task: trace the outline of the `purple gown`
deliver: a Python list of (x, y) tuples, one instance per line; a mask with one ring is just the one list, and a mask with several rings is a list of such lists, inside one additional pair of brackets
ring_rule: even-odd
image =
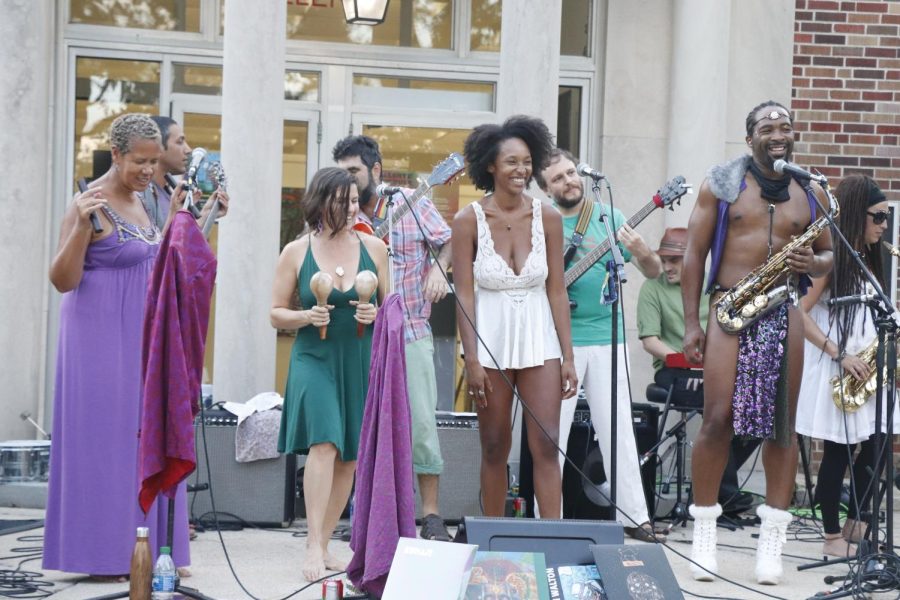
[[(141, 228), (126, 222), (111, 210), (106, 213), (116, 225), (116, 232), (88, 246), (82, 279), (76, 288), (62, 296), (51, 451), (51, 465), (44, 539), (43, 568), (96, 575), (127, 575), (138, 526), (149, 526), (154, 557), (166, 540), (167, 501), (156, 501), (145, 517), (139, 507), (138, 431), (140, 424), (141, 362), (143, 314), (148, 280), (161, 239), (157, 228)], [(177, 566), (189, 565), (186, 491), (183, 482), (176, 496), (173, 558)]]

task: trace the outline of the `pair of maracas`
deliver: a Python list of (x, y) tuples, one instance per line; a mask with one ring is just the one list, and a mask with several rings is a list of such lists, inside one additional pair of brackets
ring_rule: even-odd
[[(310, 278), (310, 287), (318, 306), (327, 306), (327, 301), (333, 287), (333, 277), (328, 273), (319, 270)], [(376, 290), (378, 283), (377, 275), (369, 270), (363, 270), (356, 274), (354, 287), (360, 302), (366, 302)], [(327, 331), (327, 325), (319, 326), (320, 340), (326, 339)], [(359, 322), (357, 329), (357, 336), (361, 337), (366, 326)]]

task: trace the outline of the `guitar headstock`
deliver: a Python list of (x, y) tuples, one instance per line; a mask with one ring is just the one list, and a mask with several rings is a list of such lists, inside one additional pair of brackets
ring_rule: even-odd
[(674, 210), (673, 203), (680, 201), (681, 197), (692, 192), (692, 186), (686, 182), (685, 178), (679, 175), (667, 181), (665, 185), (657, 191), (653, 198), (653, 200), (659, 208), (669, 207), (671, 211)]
[(435, 166), (431, 173), (426, 180), (429, 187), (446, 184), (463, 171), (465, 167), (465, 161), (461, 154), (454, 152), (445, 159)]

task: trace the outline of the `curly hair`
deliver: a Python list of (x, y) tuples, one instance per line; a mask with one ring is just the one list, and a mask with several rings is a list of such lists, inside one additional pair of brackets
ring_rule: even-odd
[(370, 137), (364, 135), (346, 136), (336, 144), (332, 151), (333, 160), (337, 162), (345, 158), (358, 156), (368, 169), (372, 169), (375, 163), (382, 163), (382, 158), (378, 143)]
[(475, 187), (490, 193), (494, 191), (494, 178), (487, 168), (496, 160), (500, 145), (503, 141), (513, 138), (521, 139), (529, 149), (532, 161), (532, 174), (525, 185), (529, 185), (534, 175), (547, 166), (549, 158), (554, 146), (551, 134), (542, 120), (524, 115), (516, 115), (507, 119), (502, 125), (484, 124), (475, 128), (467, 138), (464, 145), (464, 154), (468, 165), (467, 172)]
[(542, 171), (561, 160), (565, 159), (571, 161), (573, 165), (578, 165), (579, 161), (571, 152), (563, 148), (555, 147), (550, 153), (548, 157), (548, 161), (544, 168), (534, 171), (534, 178), (542, 190), (546, 191), (547, 187), (547, 184), (542, 175)]
[(131, 151), (133, 142), (143, 140), (153, 140), (161, 144), (161, 134), (159, 128), (149, 115), (140, 113), (126, 113), (116, 118), (111, 125), (109, 133), (111, 147), (116, 149), (123, 155)]
[(773, 100), (768, 100), (757, 105), (747, 115), (745, 123), (747, 136), (752, 136), (753, 127), (755, 126), (758, 121), (755, 117), (755, 114), (761, 109), (769, 106), (782, 108), (786, 111), (791, 122), (793, 125), (793, 116), (790, 110), (783, 105)]
[(321, 225), (326, 225), (332, 230), (331, 237), (333, 237), (347, 226), (349, 211), (350, 187), (356, 185), (354, 179), (346, 170), (335, 167), (326, 167), (316, 172), (302, 200), (303, 211), (307, 225), (313, 230), (318, 230)]

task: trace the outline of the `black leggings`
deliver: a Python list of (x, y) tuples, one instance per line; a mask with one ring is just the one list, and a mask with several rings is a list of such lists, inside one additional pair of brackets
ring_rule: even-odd
[[(840, 532), (839, 510), (841, 491), (845, 474), (849, 465), (850, 456), (856, 449), (857, 444), (846, 445), (825, 440), (824, 451), (815, 489), (814, 501), (820, 505), (825, 533), (833, 534)], [(871, 494), (860, 496), (866, 492), (872, 479), (868, 469), (874, 465), (874, 439), (871, 437), (861, 443), (861, 448), (854, 459), (850, 500), (847, 514), (848, 518), (858, 519), (857, 508), (857, 497), (859, 506), (862, 510)]]

